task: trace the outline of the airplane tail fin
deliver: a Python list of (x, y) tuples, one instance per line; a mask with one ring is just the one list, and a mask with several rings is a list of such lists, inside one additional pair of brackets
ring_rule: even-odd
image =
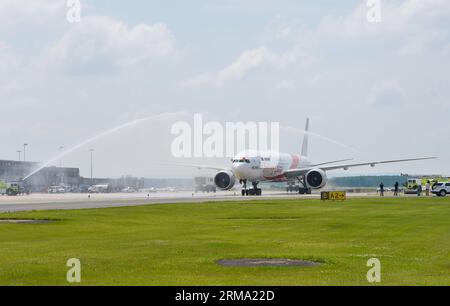
[(302, 146), (301, 155), (301, 156), (306, 157), (308, 156), (308, 151), (309, 135), (308, 135), (310, 119), (308, 118), (307, 118), (305, 130), (306, 133), (305, 133)]

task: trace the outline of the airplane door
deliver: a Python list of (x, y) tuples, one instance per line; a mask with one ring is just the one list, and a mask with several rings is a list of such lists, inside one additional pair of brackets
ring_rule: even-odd
[(261, 159), (260, 157), (256, 157), (251, 160), (252, 169), (260, 169), (261, 167)]

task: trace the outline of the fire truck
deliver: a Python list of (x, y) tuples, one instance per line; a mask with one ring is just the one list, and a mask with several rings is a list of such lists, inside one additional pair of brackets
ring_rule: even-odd
[(21, 192), (21, 188), (19, 184), (17, 183), (9, 183), (5, 181), (1, 181), (0, 179), (0, 193), (1, 195), (16, 196), (20, 194)]
[(444, 177), (437, 175), (435, 176), (420, 176), (408, 178), (405, 188), (405, 194), (417, 194), (419, 185), (423, 186), (422, 187), (422, 190), (425, 190), (425, 187), (428, 181), (429, 182), (431, 187), (436, 183), (443, 183), (450, 182), (450, 180), (448, 177)]
[(214, 178), (208, 177), (195, 177), (194, 179), (195, 191), (196, 193), (201, 192), (208, 193), (213, 192), (211, 193), (216, 193), (216, 187), (214, 183)]

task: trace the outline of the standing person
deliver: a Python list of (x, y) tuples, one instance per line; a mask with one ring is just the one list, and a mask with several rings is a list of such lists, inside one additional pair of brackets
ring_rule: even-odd
[(398, 196), (399, 188), (399, 184), (400, 183), (396, 182), (394, 188), (394, 196)]
[(380, 187), (379, 185), (380, 191), (380, 196), (383, 197), (384, 197), (384, 185), (381, 181)]
[(432, 189), (434, 189), (438, 182), (436, 181), (434, 181), (432, 185)]
[(431, 184), (429, 180), (428, 180), (425, 187), (426, 192), (426, 196), (429, 197), (430, 195)]
[(417, 191), (419, 198), (421, 195), (423, 190), (422, 185), (420, 182), (418, 185), (418, 191)]

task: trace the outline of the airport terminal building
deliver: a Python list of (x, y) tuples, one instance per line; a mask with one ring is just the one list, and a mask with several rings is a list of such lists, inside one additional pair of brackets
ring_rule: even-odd
[[(109, 178), (87, 178), (81, 177), (79, 168), (71, 168), (50, 166), (52, 167), (46, 167), (29, 178), (25, 182), (32, 192), (46, 192), (52, 186), (68, 186), (72, 190), (78, 190), (82, 186), (89, 186), (101, 184), (106, 184), (110, 185), (112, 191), (119, 191), (126, 187), (132, 187), (138, 189), (146, 187), (146, 180), (143, 178), (136, 178), (130, 175), (115, 179)], [(21, 182), (24, 177), (39, 167), (40, 164), (36, 162), (29, 162), (6, 160), (0, 160), (0, 180), (11, 183), (16, 182)]]
[(29, 173), (38, 166), (38, 163), (30, 162), (15, 161), (7, 160), (0, 160), (0, 179), (8, 181), (18, 181), (22, 179), (25, 175)]
[[(32, 191), (46, 191), (51, 186), (57, 186), (62, 184), (70, 186), (79, 186), (81, 182), (80, 172), (78, 168), (46, 167), (28, 179), (27, 180), (27, 184), (31, 187)], [(14, 161), (8, 160), (0, 160), (0, 180), (11, 182), (20, 182), (26, 175), (30, 173), (39, 166), (39, 163), (33, 162)]]

